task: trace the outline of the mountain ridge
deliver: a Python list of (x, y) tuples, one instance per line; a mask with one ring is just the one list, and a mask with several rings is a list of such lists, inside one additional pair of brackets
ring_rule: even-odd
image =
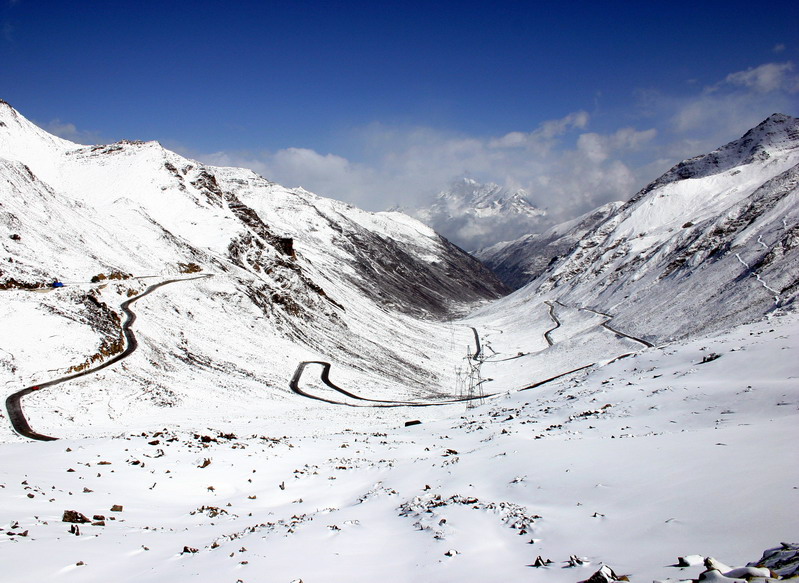
[[(118, 325), (105, 326), (102, 305), (113, 307), (142, 290), (148, 276), (170, 278), (195, 268), (215, 277), (158, 291), (138, 308), (168, 305), (167, 314), (151, 314), (142, 321), (160, 322), (162, 330), (152, 330), (141, 340), (139, 353), (171, 371), (156, 380), (146, 368), (138, 368), (124, 391), (153, 393), (154, 403), (179, 403), (196, 399), (185, 388), (176, 392), (181, 363), (200, 362), (205, 375), (231, 370), (230, 391), (247, 393), (263, 381), (273, 388), (271, 399), (290, 394), (286, 379), (298, 359), (342, 361), (371, 380), (376, 391), (394, 387), (406, 398), (437, 394), (453, 374), (430, 359), (419, 361), (414, 346), (424, 345), (425, 328), (471, 305), (507, 293), (503, 285), (480, 264), (416, 220), (394, 213), (371, 213), (297, 189), (287, 189), (244, 169), (210, 167), (168, 151), (157, 142), (123, 141), (107, 145), (83, 146), (51, 137), (5, 104), (0, 112), (0, 239), (6, 261), (0, 267), (0, 285), (9, 300), (2, 315), (8, 323), (37, 321), (36, 329), (60, 331), (47, 341), (6, 338), (0, 365), (15, 383), (31, 384), (44, 369), (64, 370), (88, 358), (107, 358), (103, 351), (119, 339)], [(223, 312), (230, 337), (217, 336), (218, 346), (200, 341)], [(173, 295), (197, 288), (197, 310), (174, 305)], [(274, 353), (260, 360), (250, 353), (267, 338)], [(394, 338), (367, 332), (375, 326), (390, 328), (402, 322)], [(54, 279), (67, 284), (56, 292), (44, 293)], [(187, 313), (202, 313), (204, 322), (189, 323)], [(221, 348), (229, 354), (214, 365)], [(114, 383), (127, 382), (114, 372)]]
[[(527, 293), (555, 294), (564, 300), (614, 313), (626, 329), (642, 332), (661, 329), (651, 340), (750, 321), (769, 312), (776, 305), (784, 306), (795, 302), (799, 261), (796, 235), (799, 230), (799, 189), (796, 184), (799, 167), (799, 119), (779, 114), (768, 118), (740, 138), (711, 153), (682, 162), (651, 183), (579, 239), (579, 243), (526, 285)], [(648, 296), (662, 297), (671, 310), (660, 309)]]

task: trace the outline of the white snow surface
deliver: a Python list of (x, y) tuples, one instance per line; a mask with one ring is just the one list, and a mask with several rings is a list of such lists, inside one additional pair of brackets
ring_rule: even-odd
[[(311, 403), (250, 403), (246, 413), (216, 403), (177, 423), (165, 416), (117, 434), (65, 439), (49, 443), (15, 442), (0, 447), (0, 523), (7, 534), (0, 541), (5, 576), (10, 580), (119, 581), (294, 581), (519, 580), (569, 582), (585, 579), (605, 562), (634, 581), (696, 576), (703, 568), (668, 568), (680, 556), (696, 553), (739, 564), (758, 558), (763, 549), (796, 537), (797, 479), (797, 368), (789, 355), (799, 350), (799, 318), (788, 313), (725, 333), (646, 351), (531, 390), (503, 395), (467, 412), (463, 405), (423, 412), (421, 425), (402, 427), (419, 412), (402, 409), (339, 408)], [(80, 525), (77, 537), (61, 519), (64, 509), (106, 517), (105, 526)], [(524, 341), (519, 335), (496, 329), (489, 342), (499, 352)], [(586, 558), (586, 565), (564, 569), (570, 555)], [(530, 568), (537, 555), (553, 561), (550, 567)], [(722, 356), (700, 365), (711, 352)]]
[[(454, 256), (430, 229), (399, 213), (369, 213), (298, 189), (288, 190), (246, 170), (204, 167), (150, 142), (83, 147), (52, 139), (0, 102), (2, 180), (4, 272), (27, 282), (62, 278), (64, 289), (0, 289), (0, 380), (4, 396), (64, 375), (117, 337), (120, 304), (158, 282), (177, 279), (133, 304), (138, 349), (121, 363), (23, 397), (23, 410), (34, 429), (59, 440), (32, 442), (13, 432), (5, 410), (0, 412), (0, 557), (7, 580), (99, 582), (231, 581), (533, 581), (574, 582), (586, 579), (604, 563), (635, 581), (695, 578), (702, 567), (672, 568), (678, 556), (697, 554), (741, 566), (783, 540), (796, 540), (799, 474), (795, 461), (797, 444), (799, 315), (784, 305), (753, 322), (650, 346), (628, 334), (642, 334), (553, 287), (547, 291), (525, 289), (502, 300), (469, 305), (471, 315), (455, 321), (409, 314), (372, 296), (355, 248), (392, 240), (417, 266), (447, 264)], [(330, 381), (368, 402), (342, 394), (320, 383), (320, 365), (308, 365), (298, 382), (304, 393), (340, 403), (304, 398), (289, 388), (300, 361), (331, 361)], [(466, 371), (479, 363), (483, 401), (444, 403), (465, 394)], [(254, 210), (271, 232), (247, 239), (237, 204)], [(288, 260), (268, 240), (291, 236), (297, 259)], [(92, 522), (76, 525), (61, 521), (66, 510), (81, 512)], [(90, 276), (115, 271), (126, 278), (90, 282)], [(538, 555), (553, 561), (549, 567), (531, 567)], [(201, 273), (184, 273), (188, 262), (200, 263)], [(222, 205), (215, 191), (235, 194)], [(567, 567), (570, 556), (583, 558), (579, 566)], [(391, 406), (403, 401), (435, 406)]]

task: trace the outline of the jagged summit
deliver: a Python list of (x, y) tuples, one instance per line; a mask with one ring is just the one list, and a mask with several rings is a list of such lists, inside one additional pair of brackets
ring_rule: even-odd
[(523, 189), (512, 189), (493, 183), (480, 183), (473, 179), (465, 177), (452, 183), (449, 189), (441, 192), (437, 196), (437, 201), (445, 205), (455, 201), (455, 204), (446, 208), (453, 211), (453, 206), (464, 207), (468, 211), (491, 213), (500, 213), (527, 214), (537, 216), (545, 214), (542, 210), (534, 207), (528, 200), (528, 193)]
[(495, 243), (501, 240), (531, 232), (542, 225), (547, 212), (534, 206), (528, 199), (528, 193), (522, 189), (512, 189), (493, 183), (481, 183), (467, 176), (453, 182), (447, 189), (440, 192), (430, 206), (414, 210), (409, 212), (461, 247), (470, 250), (475, 250)]

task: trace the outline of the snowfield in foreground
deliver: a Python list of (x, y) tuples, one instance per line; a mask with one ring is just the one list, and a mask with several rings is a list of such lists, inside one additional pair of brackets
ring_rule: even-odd
[[(496, 397), (471, 410), (462, 404), (438, 408), (345, 408), (309, 400), (288, 409), (285, 404), (222, 421), (216, 410), (196, 411), (194, 420), (165, 428), (154, 420), (146, 430), (106, 437), (10, 443), (0, 448), (0, 554), (7, 580), (56, 581), (305, 581), (579, 581), (587, 578), (604, 563), (635, 581), (695, 578), (703, 567), (673, 568), (678, 556), (697, 554), (739, 566), (759, 558), (764, 549), (796, 539), (799, 475), (795, 457), (797, 440), (799, 317), (790, 312), (725, 333), (655, 348), (527, 390)], [(521, 334), (495, 329), (486, 366), (499, 378), (509, 351), (526, 342)], [(64, 511), (77, 511), (90, 522), (63, 523)], [(538, 556), (553, 561), (548, 567), (531, 567)], [(405, 428), (404, 421), (421, 416), (426, 422)], [(542, 318), (538, 340), (553, 323)]]

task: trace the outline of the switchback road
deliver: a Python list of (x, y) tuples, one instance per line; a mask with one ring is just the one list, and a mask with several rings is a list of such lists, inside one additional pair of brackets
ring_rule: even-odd
[[(354, 407), (421, 407), (440, 406), (461, 403), (495, 396), (493, 394), (426, 402), (378, 400), (361, 397), (339, 387), (330, 381), (329, 375), (331, 363), (322, 361), (303, 361), (298, 366), (290, 382), (290, 387), (295, 393), (305, 397), (333, 404)], [(299, 382), (306, 365), (316, 364), (323, 367), (320, 377), (324, 384), (335, 391), (352, 399), (365, 402), (365, 404), (358, 404), (335, 400), (311, 394), (299, 388)]]
[(136, 319), (136, 315), (130, 308), (131, 304), (148, 295), (159, 288), (169, 284), (211, 277), (211, 273), (195, 277), (167, 280), (148, 287), (144, 292), (122, 303), (120, 307), (127, 317), (121, 328), (126, 341), (126, 347), (122, 352), (103, 363), (93, 368), (60, 378), (36, 384), (21, 390), (7, 397), (6, 406), (10, 421), (15, 431), (22, 436), (41, 441), (51, 441), (57, 438), (39, 433), (32, 429), (24, 415), (21, 404), (22, 398), (30, 393), (50, 387), (84, 376), (95, 373), (116, 363), (130, 356), (138, 348), (138, 342), (131, 328)]

